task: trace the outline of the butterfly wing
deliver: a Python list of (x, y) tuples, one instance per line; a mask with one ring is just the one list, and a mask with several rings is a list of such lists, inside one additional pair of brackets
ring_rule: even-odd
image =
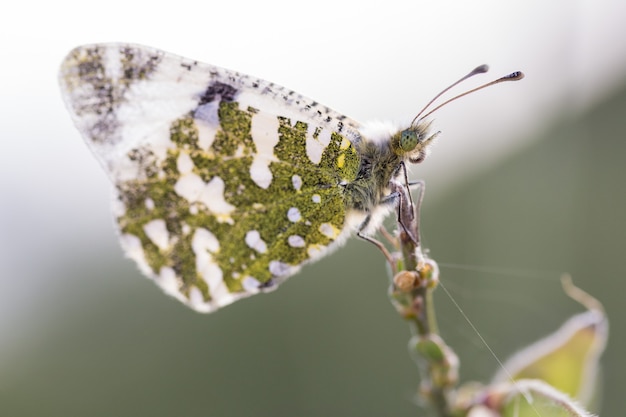
[(124, 249), (146, 275), (153, 279), (167, 292), (199, 311), (209, 312), (243, 297), (271, 289), (298, 270), (301, 265), (320, 256), (339, 243), (348, 233), (346, 204), (343, 185), (357, 178), (360, 160), (357, 150), (360, 139), (357, 123), (294, 92), (265, 81), (142, 46), (117, 44), (81, 46), (72, 51), (61, 65), (60, 82), (65, 101), (77, 127), (115, 185), (114, 213)]

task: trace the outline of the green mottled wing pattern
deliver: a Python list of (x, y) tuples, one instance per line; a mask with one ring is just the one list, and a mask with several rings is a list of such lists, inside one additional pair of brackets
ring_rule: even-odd
[(358, 124), (300, 95), (268, 82), (145, 47), (133, 45), (104, 44), (79, 47), (69, 54), (61, 66), (60, 81), (65, 100), (75, 123), (115, 186), (114, 213), (124, 249), (146, 275), (153, 279), (167, 292), (199, 311), (209, 312), (246, 296), (271, 289), (298, 270), (301, 265), (322, 255), (335, 246), (349, 233), (345, 186), (357, 178), (360, 165)]

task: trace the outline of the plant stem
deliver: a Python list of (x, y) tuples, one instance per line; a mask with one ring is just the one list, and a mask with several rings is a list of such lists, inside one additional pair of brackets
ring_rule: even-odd
[(420, 209), (425, 185), (421, 182), (416, 204), (410, 203), (410, 195), (406, 186), (398, 183), (393, 190), (400, 195), (398, 207), (398, 227), (400, 231), (398, 241), (401, 257), (391, 270), (396, 271), (390, 291), (390, 298), (400, 315), (409, 322), (415, 336), (411, 339), (410, 348), (416, 355), (415, 359), (417, 363), (421, 379), (421, 395), (427, 399), (440, 417), (452, 417), (451, 394), (458, 381), (458, 358), (439, 336), (432, 294), (438, 283), (438, 265), (423, 253), (420, 245), (419, 222)]

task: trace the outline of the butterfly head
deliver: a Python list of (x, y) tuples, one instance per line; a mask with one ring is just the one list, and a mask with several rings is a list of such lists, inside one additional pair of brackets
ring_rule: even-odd
[(429, 146), (440, 132), (430, 133), (431, 122), (419, 122), (410, 125), (409, 127), (395, 134), (392, 138), (392, 148), (396, 154), (413, 163), (420, 163), (426, 158)]

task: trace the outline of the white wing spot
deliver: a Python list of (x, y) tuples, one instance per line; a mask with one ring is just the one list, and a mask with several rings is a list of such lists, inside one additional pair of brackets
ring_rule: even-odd
[(154, 209), (155, 205), (154, 201), (150, 198), (146, 198), (145, 203), (144, 201), (146, 209), (150, 211)]
[(208, 103), (203, 104), (197, 107), (194, 113), (194, 118), (205, 123), (206, 124), (212, 126), (219, 126), (220, 124), (219, 116), (218, 112), (219, 106), (219, 101), (213, 101)]
[(253, 293), (257, 293), (261, 284), (257, 279), (250, 276), (246, 276), (246, 277), (242, 279), (241, 283), (243, 288), (246, 292)]
[(240, 144), (239, 144), (233, 156), (236, 159), (242, 158), (245, 154), (246, 148), (244, 145)]
[(174, 186), (175, 192), (187, 200), (191, 203), (199, 202), (204, 204), (211, 212), (217, 215), (228, 215), (235, 210), (234, 206), (225, 201), (224, 194), (224, 189), (225, 185), (223, 180), (217, 176), (212, 178), (207, 184), (195, 173), (189, 173), (180, 177)]
[(291, 267), (289, 264), (283, 262), (277, 261), (271, 261), (269, 264), (269, 272), (274, 276), (278, 277), (282, 276), (287, 275), (290, 273)]
[(302, 180), (300, 176), (298, 175), (293, 175), (292, 178), (292, 184), (295, 190), (298, 191), (301, 189), (302, 185)]
[(251, 135), (256, 149), (256, 153), (250, 169), (250, 175), (253, 181), (261, 188), (267, 189), (271, 183), (273, 177), (269, 167), (270, 163), (278, 161), (274, 154), (274, 146), (278, 143), (279, 139), (278, 133), (279, 129), (279, 120), (274, 116), (270, 116), (264, 113), (257, 113), (252, 116), (251, 123)]
[(192, 239), (192, 249), (197, 256), (203, 253), (203, 251), (207, 251), (213, 253), (219, 252), (219, 242), (213, 233), (208, 230), (204, 228), (197, 228)]
[(200, 122), (201, 123), (197, 123), (198, 133), (198, 147), (205, 151), (208, 151), (214, 142), (217, 131), (216, 127), (208, 125), (204, 123)]
[(211, 297), (216, 298), (215, 289), (220, 287), (223, 282), (223, 273), (220, 267), (214, 262), (210, 252), (209, 246), (212, 244), (204, 241), (207, 236), (203, 233), (198, 234), (198, 231), (203, 230), (207, 233), (206, 229), (198, 229), (194, 235), (192, 242), (192, 247), (196, 256), (196, 269), (208, 286)]
[(312, 201), (315, 203), (320, 203), (321, 201), (321, 196), (318, 194), (314, 194), (312, 197)]
[(335, 239), (339, 234), (339, 230), (331, 224), (329, 223), (322, 223), (319, 228), (320, 233), (331, 239)]
[(304, 240), (301, 236), (297, 235), (290, 235), (288, 238), (288, 242), (289, 246), (296, 248), (304, 247), (306, 245)]
[(255, 250), (260, 253), (265, 253), (267, 250), (267, 246), (265, 242), (261, 238), (260, 233), (256, 230), (251, 230), (246, 233), (245, 240), (246, 244), (251, 248)]
[(198, 146), (202, 149), (206, 151), (211, 147), (215, 139), (217, 131), (220, 126), (218, 112), (218, 107), (219, 103), (215, 101), (216, 102), (207, 103), (198, 107), (195, 111), (194, 116), (196, 122), (196, 126), (198, 130)]
[(223, 282), (223, 274), (221, 269), (213, 260), (211, 253), (216, 253), (219, 249), (219, 243), (214, 235), (206, 229), (202, 228), (198, 228), (195, 232), (192, 241), (192, 249), (196, 258), (196, 269), (208, 286), (211, 297), (216, 297), (212, 290)]
[(287, 218), (292, 222), (298, 222), (301, 218), (301, 214), (299, 210), (295, 207), (291, 207), (288, 211), (287, 214)]
[(306, 152), (308, 156), (312, 163), (316, 164), (320, 163), (324, 151), (330, 142), (331, 138), (331, 132), (327, 129), (322, 129), (316, 138), (313, 137), (316, 127), (312, 124), (311, 124), (307, 133), (306, 142)]
[(250, 177), (260, 188), (267, 189), (270, 185), (272, 181), (273, 177), (271, 170), (269, 168), (270, 159), (257, 155), (254, 159), (250, 167)]
[(180, 153), (177, 159), (177, 168), (180, 174), (184, 175), (192, 172), (193, 168), (194, 168), (194, 164), (191, 158), (187, 152), (180, 152)]
[(308, 256), (312, 259), (315, 259), (319, 257), (323, 254), (326, 247), (323, 246), (318, 244), (312, 244), (308, 246), (307, 251)]
[(204, 228), (197, 228), (192, 239), (192, 249), (196, 257), (196, 269), (208, 285), (211, 298), (220, 306), (232, 302), (232, 296), (229, 292), (223, 280), (223, 273), (220, 267), (214, 261), (211, 254), (219, 251), (219, 242), (215, 236), (208, 230)]
[(169, 233), (167, 229), (165, 221), (161, 219), (157, 219), (149, 222), (144, 225), (143, 229), (149, 239), (161, 250), (166, 250), (169, 245)]

